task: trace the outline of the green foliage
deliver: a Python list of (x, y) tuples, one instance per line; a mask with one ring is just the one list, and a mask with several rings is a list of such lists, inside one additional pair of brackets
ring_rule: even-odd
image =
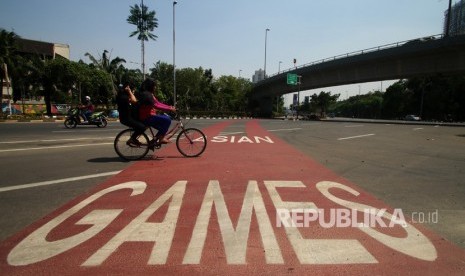
[(154, 29), (158, 27), (158, 20), (155, 16), (155, 11), (148, 11), (148, 7), (144, 5), (140, 6), (136, 4), (130, 8), (130, 14), (127, 19), (128, 23), (136, 26), (137, 29), (135, 31), (131, 32), (130, 37), (137, 35), (137, 39), (141, 41), (147, 41), (150, 39), (154, 40), (158, 37), (152, 33)]
[(402, 119), (407, 115), (412, 114), (420, 116), (423, 120), (442, 121), (465, 121), (465, 84), (465, 77), (460, 75), (450, 76), (435, 75), (415, 78), (407, 80), (401, 80), (388, 87), (384, 93), (378, 91), (351, 97), (332, 106), (331, 110), (339, 116), (350, 117), (367, 118)]

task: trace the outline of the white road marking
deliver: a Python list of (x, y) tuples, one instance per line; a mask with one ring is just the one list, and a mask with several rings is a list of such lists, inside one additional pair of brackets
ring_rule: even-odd
[(413, 131), (422, 130), (424, 128), (414, 128)]
[(365, 125), (347, 125), (343, 127), (349, 128), (356, 127), (362, 127)]
[(113, 145), (113, 143), (94, 143), (90, 144), (82, 144), (74, 145), (58, 146), (38, 147), (26, 148), (22, 148), (10, 149), (0, 150), (0, 153), (7, 152), (25, 151), (36, 150), (55, 149), (64, 148), (81, 147), (90, 146), (109, 145)]
[(119, 131), (123, 130), (123, 128), (113, 129), (115, 128), (109, 129), (102, 129), (97, 128), (95, 129), (90, 129), (84, 130), (86, 129), (76, 130), (64, 130), (52, 131), (52, 133), (73, 133), (80, 132), (78, 133), (85, 132), (97, 132), (95, 131), (102, 132), (110, 132)]
[(300, 130), (303, 128), (291, 128), (289, 129), (282, 129), (268, 130), (270, 132), (287, 131)]
[(0, 141), (0, 144), (12, 144), (25, 143), (44, 142), (51, 142), (70, 141), (75, 141), (88, 140), (92, 140), (99, 139), (97, 140), (106, 139), (113, 139), (116, 137), (100, 137), (96, 138), (78, 138), (60, 139), (54, 139), (36, 140), (29, 140), (11, 141)]
[(366, 135), (362, 135), (347, 137), (339, 138), (336, 140), (344, 140), (353, 139), (366, 137), (370, 136), (374, 136), (376, 134), (364, 134)]
[(55, 180), (41, 182), (25, 184), (6, 187), (4, 187), (0, 188), (0, 192), (10, 191), (15, 190), (31, 188), (35, 187), (44, 186), (62, 183), (87, 179), (115, 175), (121, 172), (122, 171), (111, 171), (113, 172), (108, 172), (104, 173), (89, 175), (84, 176), (67, 178)]

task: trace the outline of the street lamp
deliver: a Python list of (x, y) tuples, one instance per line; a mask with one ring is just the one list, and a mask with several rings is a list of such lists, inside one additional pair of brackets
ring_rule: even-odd
[(173, 1), (173, 95), (174, 99), (173, 101), (173, 105), (176, 106), (176, 75), (175, 56), (175, 6), (177, 3), (177, 1)]
[[(280, 112), (279, 111), (279, 100), (280, 96), (277, 96), (276, 99), (276, 113)], [(278, 68), (278, 75), (280, 72), (280, 66), (282, 62), (283, 61), (279, 61)]]
[(271, 30), (268, 27), (265, 32), (265, 54), (264, 69), (264, 80), (266, 77), (266, 62), (267, 46), (267, 32)]
[(241, 74), (242, 70), (241, 68), (239, 71), (239, 78), (241, 78)]
[(450, 31), (451, 13), (452, 0), (449, 0), (448, 13), (447, 12), (446, 32), (445, 36), (448, 37), (449, 37)]

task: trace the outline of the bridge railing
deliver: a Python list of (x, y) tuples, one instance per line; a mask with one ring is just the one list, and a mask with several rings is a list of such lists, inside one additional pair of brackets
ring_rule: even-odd
[(332, 61), (353, 56), (355, 56), (372, 52), (376, 52), (382, 50), (399, 47), (404, 45), (410, 42), (422, 41), (442, 38), (444, 36), (441, 34), (424, 37), (393, 43), (388, 44), (356, 51), (347, 53), (315, 61), (294, 67), (289, 68), (273, 74), (267, 77), (269, 78), (281, 74), (295, 70), (301, 68), (315, 65), (330, 61)]

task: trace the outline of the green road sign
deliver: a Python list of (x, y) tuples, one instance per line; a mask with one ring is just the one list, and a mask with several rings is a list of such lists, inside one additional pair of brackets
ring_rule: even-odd
[(297, 85), (298, 83), (298, 78), (297, 74), (293, 74), (289, 73), (287, 75), (287, 84), (290, 85)]

